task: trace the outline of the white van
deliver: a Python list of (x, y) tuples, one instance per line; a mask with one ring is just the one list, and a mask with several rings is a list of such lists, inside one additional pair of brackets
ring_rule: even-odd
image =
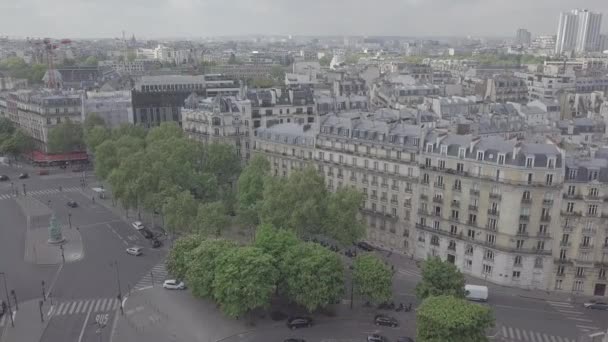
[(467, 300), (486, 302), (488, 299), (488, 290), (487, 286), (472, 285), (466, 284), (465, 287), (465, 296)]

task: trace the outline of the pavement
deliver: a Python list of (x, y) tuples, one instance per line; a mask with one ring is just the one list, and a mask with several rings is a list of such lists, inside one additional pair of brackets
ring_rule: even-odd
[(15, 341), (24, 342), (38, 342), (43, 334), (49, 323), (49, 317), (48, 313), (51, 305), (49, 301), (43, 302), (43, 306), (40, 306), (40, 300), (30, 300), (25, 302), (19, 303), (19, 308), (14, 314), (14, 326), (7, 325), (3, 333), (0, 337), (0, 342), (11, 342)]

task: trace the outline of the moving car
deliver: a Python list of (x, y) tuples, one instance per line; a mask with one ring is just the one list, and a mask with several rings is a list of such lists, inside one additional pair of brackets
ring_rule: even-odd
[(154, 236), (154, 234), (149, 230), (145, 228), (143, 228), (139, 230), (140, 234), (143, 236), (147, 239), (152, 239)]
[(134, 221), (132, 224), (132, 225), (135, 229), (139, 231), (140, 230), (144, 229), (145, 228), (142, 222), (140, 221)]
[(67, 206), (72, 207), (70, 208), (74, 208), (78, 207), (78, 206), (77, 202), (73, 201), (69, 201), (68, 203), (67, 201)]
[(608, 303), (602, 302), (589, 302), (583, 304), (585, 308), (589, 309), (604, 310), (608, 311)]
[(9, 179), (9, 177), (5, 175), (0, 175), (0, 181), (8, 181)]
[(20, 179), (25, 179), (29, 178), (29, 177), (28, 173), (22, 173), (17, 177)]
[(368, 335), (367, 340), (369, 342), (387, 342), (387, 338), (382, 335), (378, 334), (370, 334), (372, 335)]
[(184, 283), (180, 281), (172, 279), (168, 280), (165, 280), (163, 284), (163, 288), (173, 290), (184, 290), (186, 287)]
[(138, 256), (142, 254), (142, 250), (144, 250), (140, 247), (130, 247), (126, 249), (126, 252), (131, 255)]
[(466, 284), (465, 287), (465, 295), (466, 299), (473, 301), (477, 301), (486, 302), (488, 299), (488, 290), (487, 286), (472, 285)]
[(370, 244), (364, 241), (361, 241), (356, 244), (360, 249), (370, 252), (375, 250), (375, 248)]
[(305, 327), (311, 327), (313, 323), (313, 319), (310, 317), (293, 317), (287, 320), (287, 327), (291, 329), (293, 329)]
[(381, 315), (376, 315), (374, 319), (374, 324), (377, 325), (396, 327), (399, 325), (397, 320), (395, 318), (385, 315), (383, 315), (379, 314)]

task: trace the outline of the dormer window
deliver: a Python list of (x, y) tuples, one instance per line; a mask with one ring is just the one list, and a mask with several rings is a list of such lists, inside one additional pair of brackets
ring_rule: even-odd
[(478, 151), (477, 154), (477, 160), (483, 161), (484, 159), (484, 152), (482, 151)]
[(505, 159), (505, 155), (503, 154), (498, 154), (498, 160), (497, 160), (499, 165), (504, 165)]
[(430, 144), (427, 144), (426, 152), (428, 153), (432, 153), (433, 149), (433, 145), (429, 143)]
[(458, 154), (459, 158), (463, 159), (465, 157), (466, 149), (464, 148), (459, 148), (459, 150)]
[(441, 145), (441, 154), (443, 155), (447, 155), (447, 146), (445, 145)]
[(532, 168), (534, 163), (534, 158), (532, 157), (526, 157), (526, 167), (528, 168)]
[(547, 167), (551, 169), (555, 168), (555, 158), (549, 158), (548, 160)]

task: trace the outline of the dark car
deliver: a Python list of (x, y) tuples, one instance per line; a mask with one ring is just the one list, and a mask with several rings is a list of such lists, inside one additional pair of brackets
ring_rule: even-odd
[(287, 326), (291, 329), (293, 329), (305, 327), (311, 327), (313, 323), (313, 321), (311, 317), (294, 317), (287, 320)]
[(29, 175), (26, 173), (21, 173), (18, 178), (21, 179), (25, 179), (29, 178)]
[(584, 303), (584, 307), (588, 309), (605, 310), (607, 310), (608, 312), (608, 303), (602, 302), (591, 302), (589, 303)]
[(285, 339), (284, 342), (307, 342), (303, 339), (293, 338), (288, 338), (290, 339)]
[(162, 246), (162, 242), (160, 240), (154, 239), (151, 242), (151, 246), (154, 248), (158, 248)]
[(376, 315), (374, 319), (375, 326), (376, 325), (380, 325), (385, 326), (396, 327), (399, 325), (397, 320), (395, 318), (385, 315)]
[(361, 241), (356, 244), (357, 246), (358, 247), (363, 250), (366, 251), (370, 252), (375, 250), (375, 248), (370, 244), (366, 242), (362, 241)]
[(5, 175), (0, 175), (0, 181), (8, 181), (9, 179), (9, 177)]
[(138, 231), (142, 234), (140, 235), (144, 236), (146, 239), (150, 239), (154, 238), (154, 234), (149, 230), (145, 228), (142, 229)]
[(367, 340), (369, 342), (387, 342), (387, 338), (382, 335), (378, 334), (370, 334), (372, 335), (368, 335)]
[(70, 208), (74, 208), (78, 207), (78, 206), (77, 202), (73, 201), (69, 201), (68, 203), (67, 201), (67, 206), (72, 207)]

